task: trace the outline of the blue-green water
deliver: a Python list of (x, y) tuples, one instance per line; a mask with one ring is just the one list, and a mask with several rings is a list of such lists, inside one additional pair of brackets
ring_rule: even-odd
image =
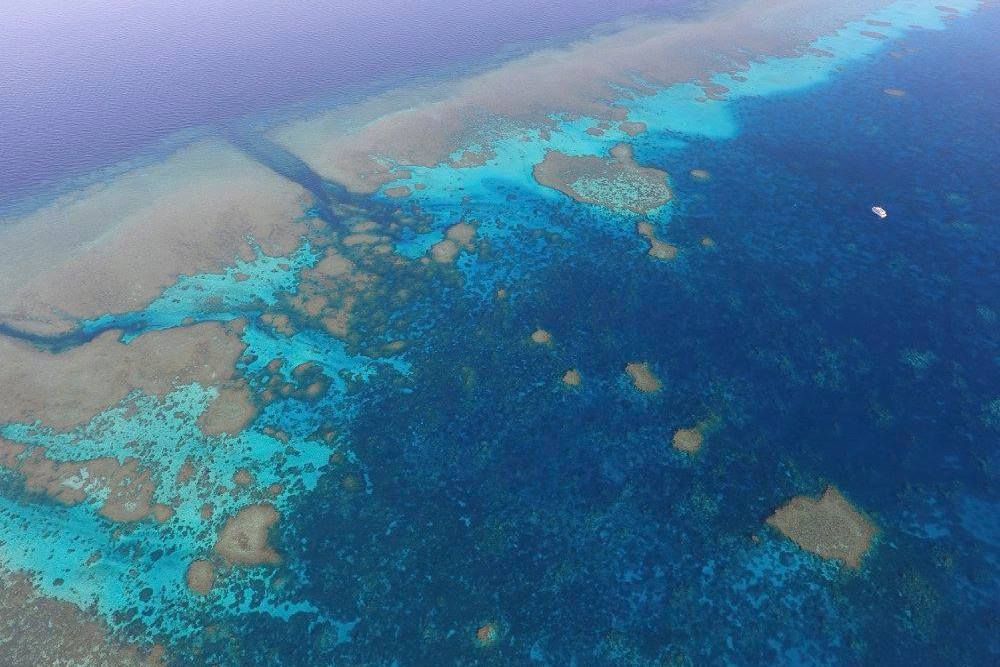
[[(701, 90), (683, 84), (627, 105), (650, 130), (633, 140), (614, 128), (593, 137), (588, 119), (561, 120), (553, 133), (497, 140), (494, 157), (481, 167), (410, 168), (411, 177), (387, 185), (424, 184), (401, 202), (421, 223), (396, 232), (391, 245), (398, 256), (419, 259), (460, 218), (477, 223), (477, 251), (460, 254), (455, 269), (372, 256), (354, 258), (380, 279), (360, 300), (351, 337), (339, 341), (289, 307), (302, 275), (334, 241), (317, 232), (291, 258), (242, 262), (223, 274), (184, 278), (145, 311), (81, 323), (80, 341), (106, 328), (126, 328), (126, 341), (147, 330), (247, 317), (240, 370), (258, 396), (267, 388), (269, 359), (283, 358), (282, 378), (302, 362), (316, 362), (330, 382), (320, 399), (279, 398), (238, 436), (206, 437), (194, 423), (216, 391), (195, 385), (109, 409), (74, 434), (53, 434), (42, 426), (7, 425), (0, 434), (44, 449), (53, 460), (136, 456), (156, 472), (160, 497), (177, 499), (171, 523), (137, 523), (115, 538), (90, 504), (64, 508), (24, 494), (11, 473), (0, 502), (4, 565), (29, 571), (44, 594), (94, 608), (121, 638), (165, 642), (176, 664), (868, 664), (985, 665), (998, 661), (1000, 614), (1000, 268), (996, 163), (1000, 147), (995, 7), (943, 24), (937, 12), (895, 7), (879, 17), (932, 29), (894, 30), (884, 43), (859, 34), (872, 26), (857, 24), (815, 45), (834, 54), (771, 60), (752, 67), (744, 81), (718, 77), (731, 91), (722, 101), (696, 102)], [(274, 502), (283, 517), (271, 540), (284, 559), (279, 567), (233, 568), (206, 597), (192, 596), (183, 583), (187, 565), (210, 551), (216, 535), (201, 528), (199, 496), (175, 479), (185, 458), (201, 461), (211, 484), (226, 485), (238, 469), (250, 469), (258, 486), (284, 485)], [(575, 202), (533, 180), (532, 169), (551, 148), (575, 155), (603, 155), (624, 140), (634, 143), (636, 161), (668, 172), (674, 199), (646, 216)], [(816, 495), (832, 483), (880, 529), (859, 571), (810, 555), (763, 522), (793, 495)], [(670, 263), (653, 261), (634, 225), (645, 218), (680, 252)], [(635, 392), (623, 368), (636, 360), (648, 362), (664, 384), (655, 395)], [(704, 446), (694, 457), (671, 449), (674, 430), (706, 423)], [(388, 224), (399, 215), (382, 194), (373, 196), (362, 217)], [(288, 336), (260, 319), (263, 313), (289, 313), (297, 332)], [(215, 515), (234, 513), (246, 499), (222, 494)], [(570, 367), (581, 371), (582, 386), (570, 389), (559, 380)], [(552, 345), (535, 345), (528, 337), (539, 326), (552, 333)], [(488, 623), (496, 638), (484, 647), (475, 634)], [(882, 222), (868, 210), (876, 202), (890, 212)], [(83, 564), (95, 550), (105, 554), (96, 567)], [(402, 351), (383, 351), (392, 340), (408, 341)]]

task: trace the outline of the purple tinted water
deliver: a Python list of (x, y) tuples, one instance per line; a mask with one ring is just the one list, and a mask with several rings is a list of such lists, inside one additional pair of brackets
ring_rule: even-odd
[(509, 45), (553, 38), (631, 14), (691, 13), (704, 2), (687, 0), (551, 0), (541, 4), (532, 0), (425, 0), (382, 0), (374, 4), (352, 0), (201, 0), (76, 0), (7, 0), (0, 12), (0, 201), (9, 200), (49, 183), (127, 158), (158, 140), (181, 130), (323, 97), (355, 93), (377, 82), (424, 74), (496, 54)]

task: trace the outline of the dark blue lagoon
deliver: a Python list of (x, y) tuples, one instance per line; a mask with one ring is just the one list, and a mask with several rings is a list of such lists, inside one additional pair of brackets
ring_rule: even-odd
[[(988, 665), (1000, 661), (1000, 193), (999, 10), (977, 2), (748, 0), (706, 6), (629, 6), (629, 19), (584, 35), (576, 30), (614, 17), (593, 8), (569, 23), (543, 21), (440, 57), (436, 77), (388, 84), (392, 67), (355, 79), (374, 88), (352, 100), (287, 106), (320, 93), (275, 93), (274, 104), (235, 114), (221, 102), (192, 130), (142, 157), (18, 203), (0, 226), (0, 606), (0, 663), (287, 665)], [(486, 63), (504, 41), (542, 39), (547, 43)]]

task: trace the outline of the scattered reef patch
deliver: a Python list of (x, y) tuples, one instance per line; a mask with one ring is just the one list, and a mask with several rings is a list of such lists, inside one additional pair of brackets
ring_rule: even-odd
[(654, 168), (639, 166), (634, 160), (631, 145), (619, 144), (612, 149), (610, 159), (605, 159), (594, 156), (573, 156), (553, 150), (547, 152), (543, 161), (534, 167), (533, 176), (539, 184), (555, 189), (582, 203), (595, 204), (616, 210), (625, 210), (640, 214), (644, 214), (669, 202), (672, 194), (667, 182), (667, 173)]
[(215, 552), (231, 565), (247, 566), (264, 565), (275, 565), (281, 562), (281, 557), (272, 547), (269, 542), (269, 533), (281, 517), (275, 507), (267, 502), (245, 507), (225, 522), (219, 534), (215, 547)]
[(676, 259), (678, 252), (677, 246), (663, 241), (656, 237), (655, 231), (651, 223), (645, 221), (637, 223), (636, 230), (638, 234), (649, 242), (650, 246), (647, 253), (652, 258), (663, 261), (667, 261)]
[(541, 328), (537, 328), (531, 335), (531, 341), (539, 345), (550, 345), (552, 342), (552, 336), (550, 332)]
[(659, 391), (662, 387), (662, 382), (651, 369), (648, 363), (642, 362), (632, 362), (627, 364), (625, 370), (631, 379), (633, 384), (634, 388), (643, 393), (654, 393)]
[(571, 369), (566, 371), (562, 378), (562, 382), (567, 386), (572, 387), (579, 387), (582, 383), (582, 377), (579, 371), (575, 369)]
[(672, 438), (672, 444), (673, 448), (679, 451), (690, 454), (695, 454), (701, 449), (703, 442), (703, 435), (698, 428), (687, 428), (685, 429), (678, 429), (674, 434)]
[(808, 496), (796, 496), (780, 507), (765, 521), (803, 549), (817, 555), (826, 560), (838, 560), (854, 570), (860, 568), (862, 560), (869, 549), (877, 528), (868, 518), (854, 508), (846, 498), (833, 486), (828, 486), (817, 500)]

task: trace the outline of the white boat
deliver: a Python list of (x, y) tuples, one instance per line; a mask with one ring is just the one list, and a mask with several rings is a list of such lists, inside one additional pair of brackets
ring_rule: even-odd
[(888, 215), (886, 210), (880, 206), (876, 205), (871, 208), (872, 212), (881, 219), (885, 219)]

